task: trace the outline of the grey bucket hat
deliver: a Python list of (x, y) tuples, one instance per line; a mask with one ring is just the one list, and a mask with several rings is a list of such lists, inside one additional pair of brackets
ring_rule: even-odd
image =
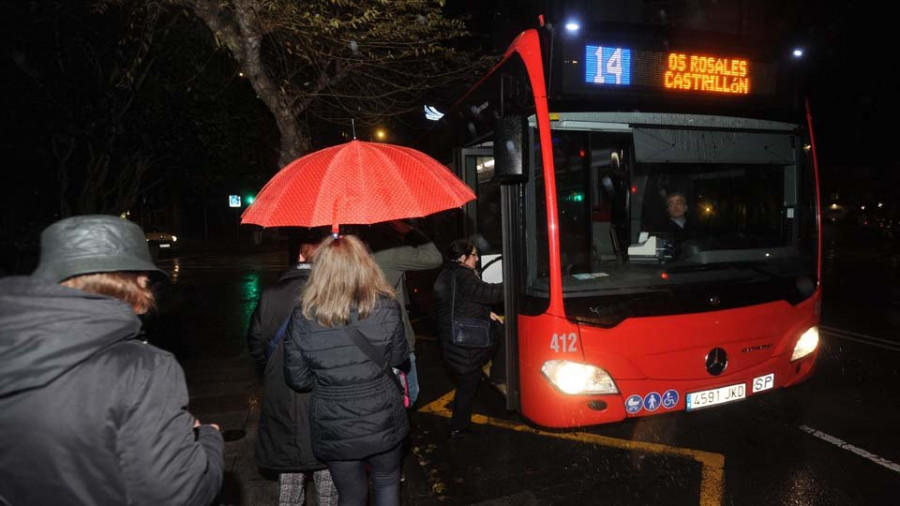
[(73, 276), (92, 273), (122, 271), (141, 271), (161, 274), (167, 276), (165, 272), (157, 268), (153, 263), (143, 231), (138, 225), (115, 216), (105, 215), (85, 215), (67, 218), (54, 223), (45, 229), (41, 235), (41, 249), (39, 265), (32, 275), (36, 277), (56, 282), (60, 282)]

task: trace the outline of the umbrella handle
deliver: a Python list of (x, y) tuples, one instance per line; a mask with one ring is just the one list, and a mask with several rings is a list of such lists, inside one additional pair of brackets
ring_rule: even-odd
[(337, 216), (338, 214), (338, 210), (343, 203), (346, 199), (345, 195), (339, 195), (333, 203), (332, 214), (332, 235), (335, 240), (340, 237), (339, 229), (339, 225)]

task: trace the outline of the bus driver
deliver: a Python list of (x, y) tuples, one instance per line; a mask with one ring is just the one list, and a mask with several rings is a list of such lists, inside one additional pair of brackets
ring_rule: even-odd
[(666, 208), (669, 219), (666, 223), (665, 227), (665, 231), (672, 234), (675, 244), (677, 245), (688, 239), (692, 238), (695, 231), (695, 227), (693, 221), (687, 213), (687, 206), (685, 194), (679, 191), (673, 191), (667, 195), (666, 202)]

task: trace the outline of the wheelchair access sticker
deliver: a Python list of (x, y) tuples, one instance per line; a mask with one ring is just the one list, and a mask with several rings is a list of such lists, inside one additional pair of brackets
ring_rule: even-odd
[(677, 391), (673, 389), (665, 391), (662, 397), (662, 406), (667, 409), (671, 409), (675, 407), (679, 399), (679, 395)]

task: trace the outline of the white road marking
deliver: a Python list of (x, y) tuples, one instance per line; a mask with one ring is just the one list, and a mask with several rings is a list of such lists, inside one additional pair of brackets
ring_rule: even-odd
[(889, 460), (852, 445), (838, 438), (804, 425), (798, 427), (803, 431), (813, 436), (863, 457), (879, 465), (889, 469), (900, 474), (900, 465)]
[(822, 325), (820, 329), (824, 334), (841, 339), (853, 341), (893, 351), (900, 351), (900, 342), (876, 337)]

